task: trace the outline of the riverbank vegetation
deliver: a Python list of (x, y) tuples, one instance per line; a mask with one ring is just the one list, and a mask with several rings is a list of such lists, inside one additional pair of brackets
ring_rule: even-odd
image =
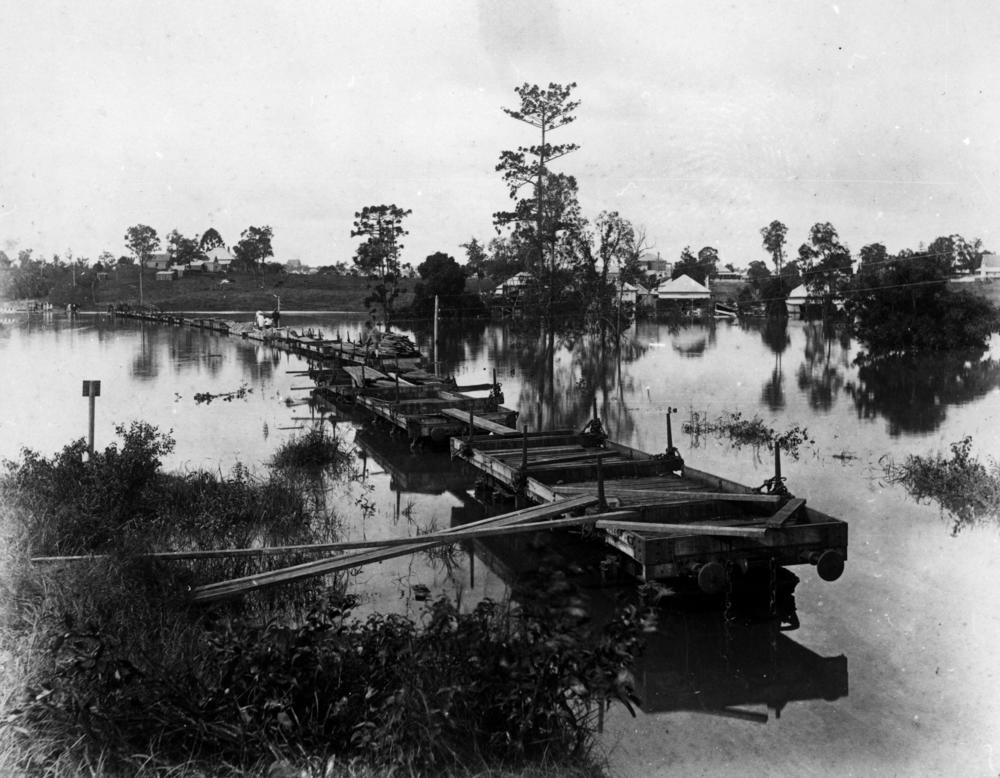
[[(19, 462), (5, 462), (0, 487), (6, 557), (1, 585), (4, 723), (0, 727), (0, 771), (70, 775), (87, 774), (172, 775), (411, 774), (464, 774), (545, 768), (546, 774), (596, 774), (592, 748), (602, 705), (631, 698), (630, 666), (639, 649), (640, 626), (635, 609), (626, 606), (599, 629), (591, 626), (580, 594), (555, 570), (516, 605), (485, 601), (470, 609), (437, 599), (416, 620), (390, 614), (355, 619), (344, 579), (317, 580), (206, 607), (192, 604), (190, 590), (201, 583), (258, 572), (264, 560), (255, 557), (179, 561), (153, 557), (151, 551), (328, 541), (337, 528), (336, 516), (317, 516), (289, 466), (257, 477), (238, 465), (228, 477), (205, 472), (167, 474), (160, 467), (174, 440), (147, 424), (118, 427), (120, 441), (87, 457), (81, 440), (50, 457), (25, 450)], [(291, 465), (318, 442), (307, 437), (284, 448), (279, 460)], [(347, 457), (335, 437), (321, 439), (324, 460)], [(31, 556), (82, 554), (91, 558), (31, 564)], [(289, 553), (268, 564), (286, 566), (302, 559)]]

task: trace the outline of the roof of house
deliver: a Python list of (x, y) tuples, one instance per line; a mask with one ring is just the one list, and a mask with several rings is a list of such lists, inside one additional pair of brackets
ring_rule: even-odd
[(662, 299), (692, 299), (709, 298), (711, 294), (709, 289), (685, 274), (675, 279), (664, 282), (657, 287), (657, 295)]
[(209, 261), (228, 262), (232, 260), (232, 256), (227, 248), (221, 246), (217, 246), (205, 252), (206, 259)]
[(996, 270), (1000, 270), (1000, 255), (989, 253), (985, 253), (982, 255), (980, 269)]
[(786, 303), (799, 304), (806, 302), (811, 296), (806, 285), (804, 284), (798, 286), (791, 291), (786, 299)]

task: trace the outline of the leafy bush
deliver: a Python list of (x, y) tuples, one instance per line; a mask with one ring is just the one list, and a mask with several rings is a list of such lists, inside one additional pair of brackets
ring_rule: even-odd
[(891, 483), (901, 484), (914, 499), (937, 502), (940, 509), (954, 517), (953, 534), (984, 519), (1000, 520), (1000, 463), (991, 460), (987, 465), (981, 462), (971, 453), (972, 437), (966, 436), (961, 441), (950, 444), (951, 456), (947, 459), (939, 453), (929, 456), (909, 455), (900, 466), (889, 460), (882, 463), (886, 479)]
[(420, 773), (475, 763), (525, 764), (542, 759), (574, 763), (586, 757), (595, 732), (598, 706), (631, 695), (630, 667), (639, 645), (639, 621), (635, 609), (626, 607), (596, 635), (586, 625), (586, 615), (572, 589), (557, 575), (535, 604), (508, 608), (486, 600), (466, 614), (444, 599), (430, 605), (421, 624), (399, 616), (372, 616), (363, 622), (349, 619), (350, 598), (331, 596), (294, 627), (240, 615), (191, 611), (167, 588), (157, 592), (128, 588), (129, 570), (122, 569), (117, 579), (122, 585), (97, 587), (107, 599), (88, 597), (86, 605), (63, 619), (50, 612), (38, 667), (19, 705), (8, 712), (7, 734), (20, 741), (30, 758), (42, 762), (69, 751), (80, 764), (99, 761), (126, 773), (138, 754), (153, 754), (161, 766), (191, 760), (247, 766), (281, 755), (331, 756)]
[(173, 438), (145, 422), (134, 422), (130, 427), (116, 426), (116, 434), (123, 439), (121, 448), (116, 442), (86, 458), (86, 444), (80, 439), (68, 445), (50, 460), (29, 449), (23, 449), (21, 463), (5, 461), (6, 472), (2, 484), (4, 496), (16, 506), (26, 525), (29, 544), (35, 553), (55, 554), (86, 553), (104, 549), (134, 525), (143, 522), (155, 509), (154, 486), (159, 476), (161, 457), (171, 452), (174, 446)]

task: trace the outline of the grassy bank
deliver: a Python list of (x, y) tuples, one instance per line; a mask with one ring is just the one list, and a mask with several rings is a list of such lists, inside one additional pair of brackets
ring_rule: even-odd
[[(146, 424), (119, 429), (120, 441), (84, 461), (81, 440), (48, 457), (25, 451), (20, 461), (5, 463), (0, 485), (6, 560), (1, 581), (4, 722), (0, 728), (0, 772), (55, 775), (252, 775), (501, 774), (592, 775), (598, 772), (591, 754), (600, 705), (630, 695), (630, 666), (638, 649), (639, 623), (635, 608), (625, 607), (599, 631), (591, 628), (577, 592), (556, 570), (544, 575), (517, 607), (484, 601), (468, 612), (443, 599), (430, 604), (420, 620), (377, 615), (355, 620), (343, 579), (319, 580), (206, 607), (190, 602), (191, 586), (301, 561), (297, 557), (181, 562), (152, 559), (144, 551), (329, 541), (337, 517), (317, 515), (306, 502), (309, 483), (296, 481), (296, 463), (309, 463), (303, 477), (313, 483), (319, 468), (343, 478), (353, 475), (337, 439), (304, 436), (281, 450), (270, 473), (255, 477), (239, 466), (229, 475), (163, 473), (159, 461), (174, 442)], [(56, 564), (31, 564), (37, 554), (100, 554), (90, 559)]]
[[(282, 310), (304, 310), (366, 312), (364, 299), (369, 292), (367, 280), (357, 277), (326, 275), (303, 275), (267, 272), (261, 278), (252, 274), (235, 272), (224, 275), (192, 273), (172, 281), (156, 281), (154, 272), (147, 270), (143, 278), (143, 301), (166, 311), (198, 310), (211, 311), (231, 310), (250, 311), (259, 310), (270, 311), (278, 304), (275, 295), (279, 296)], [(87, 287), (62, 284), (52, 290), (48, 300), (61, 308), (70, 303), (76, 303), (81, 310), (104, 309), (109, 303), (122, 302), (137, 303), (139, 299), (139, 285), (137, 271), (134, 267), (112, 271), (108, 279)], [(411, 301), (413, 280), (404, 280), (396, 308), (404, 307)]]

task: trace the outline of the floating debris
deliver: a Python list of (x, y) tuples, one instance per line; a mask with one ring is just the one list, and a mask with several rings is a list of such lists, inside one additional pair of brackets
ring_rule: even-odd
[(253, 392), (253, 389), (244, 383), (236, 390), (232, 392), (215, 394), (204, 392), (195, 394), (194, 399), (197, 404), (208, 404), (215, 400), (219, 399), (230, 403), (233, 399), (245, 399), (247, 395)]
[(744, 418), (741, 412), (729, 412), (719, 416), (713, 421), (709, 419), (707, 414), (692, 411), (690, 419), (682, 424), (682, 430), (696, 438), (702, 435), (714, 435), (718, 437), (727, 437), (736, 448), (747, 444), (755, 449), (770, 448), (776, 443), (786, 452), (794, 458), (798, 458), (800, 446), (816, 443), (808, 437), (807, 428), (795, 425), (780, 433), (773, 428), (766, 425), (761, 416), (755, 415), (751, 418)]

